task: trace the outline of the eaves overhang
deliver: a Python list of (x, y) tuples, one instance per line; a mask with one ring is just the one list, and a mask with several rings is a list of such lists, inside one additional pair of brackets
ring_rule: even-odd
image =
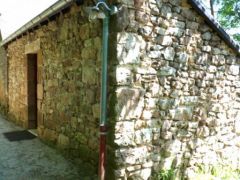
[(204, 18), (207, 23), (213, 30), (217, 32), (217, 34), (221, 37), (224, 42), (236, 52), (239, 57), (240, 54), (240, 48), (239, 44), (236, 43), (229, 35), (221, 26), (214, 18), (204, 6), (201, 1), (195, 0), (188, 0), (189, 4)]
[[(76, 0), (59, 0), (51, 6), (38, 15), (27, 23), (21, 27), (5, 39), (1, 42), (0, 41), (0, 46), (4, 46), (13, 41), (25, 33), (34, 29), (39, 26), (40, 26), (45, 23), (43, 22), (47, 22), (52, 18), (50, 17), (54, 17), (54, 16), (68, 7), (74, 2), (76, 2)], [(78, 2), (83, 1), (81, 0), (77, 0)]]

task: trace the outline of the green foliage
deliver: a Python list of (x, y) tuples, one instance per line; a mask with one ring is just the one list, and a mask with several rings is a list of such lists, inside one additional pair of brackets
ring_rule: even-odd
[(175, 176), (174, 169), (170, 169), (168, 170), (162, 170), (158, 173), (154, 175), (156, 176), (153, 177), (153, 180), (174, 180), (175, 178)]
[(196, 180), (203, 180), (201, 179), (208, 180), (213, 180), (217, 178), (217, 179), (226, 180), (235, 180), (240, 179), (240, 172), (239, 170), (235, 170), (230, 167), (227, 167), (219, 165), (217, 166), (213, 166), (209, 167), (201, 166), (198, 167), (198, 170), (195, 177)]
[[(214, 0), (214, 4), (215, 8), (218, 7), (219, 7), (217, 15), (217, 18), (220, 24), (226, 29), (236, 28), (240, 28), (240, 1), (238, 0)], [(233, 37), (236, 40), (240, 42), (240, 34), (234, 34)]]

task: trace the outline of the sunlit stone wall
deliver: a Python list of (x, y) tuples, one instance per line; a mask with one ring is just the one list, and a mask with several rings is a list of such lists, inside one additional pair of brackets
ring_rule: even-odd
[(224, 165), (239, 169), (240, 163), (240, 97), (239, 58), (205, 22), (185, 0), (117, 0), (124, 5), (123, 11), (118, 16), (113, 28), (117, 31), (117, 35), (112, 37), (117, 43), (115, 67), (112, 72), (114, 73), (117, 86), (111, 93), (116, 95), (116, 104), (115, 109), (116, 121), (113, 125), (115, 136), (114, 142), (117, 146), (115, 153), (117, 166), (115, 173), (116, 179), (142, 179), (146, 180), (155, 173), (161, 170), (174, 169), (177, 176), (194, 179), (194, 174), (200, 166), (215, 166)]

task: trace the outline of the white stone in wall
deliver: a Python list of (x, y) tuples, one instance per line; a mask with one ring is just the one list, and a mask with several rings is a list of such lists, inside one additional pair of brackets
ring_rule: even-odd
[(162, 52), (160, 51), (150, 51), (148, 55), (148, 57), (155, 59), (157, 58), (161, 58)]
[(222, 55), (214, 55), (212, 58), (212, 63), (215, 65), (221, 65), (225, 64), (225, 57)]
[(157, 71), (153, 68), (149, 66), (145, 67), (138, 67), (134, 69), (137, 74), (146, 75), (156, 75), (157, 73)]
[(170, 35), (180, 37), (183, 35), (184, 31), (183, 29), (173, 27), (169, 27), (166, 32), (166, 35)]
[(167, 47), (164, 51), (164, 58), (167, 60), (173, 61), (175, 55), (175, 51), (173, 47)]
[(129, 33), (123, 32), (122, 33), (118, 33), (117, 40), (117, 57), (121, 65), (122, 64), (134, 64), (139, 62), (140, 58), (140, 51), (141, 47), (144, 42), (141, 36), (139, 36), (133, 33)]
[(239, 66), (237, 65), (231, 65), (229, 68), (228, 73), (232, 75), (238, 75), (239, 73)]
[(161, 169), (167, 170), (171, 169), (173, 162), (175, 158), (176, 157), (169, 157), (164, 159), (163, 159), (160, 164)]
[(138, 180), (148, 180), (151, 175), (152, 170), (150, 169), (152, 168), (146, 168), (144, 169), (138, 170), (130, 173), (129, 176), (130, 178)]
[(211, 52), (211, 48), (212, 50), (211, 46), (202, 46), (202, 50), (205, 52)]
[(164, 46), (170, 46), (173, 42), (172, 38), (173, 37), (169, 36), (163, 35), (165, 36), (161, 36), (157, 37), (157, 42)]
[(150, 143), (152, 141), (153, 135), (153, 134), (151, 129), (143, 129), (135, 131), (135, 140), (136, 144), (141, 145), (141, 144)]
[(119, 121), (121, 122), (116, 122), (115, 131), (119, 133), (134, 132), (134, 130), (135, 122), (133, 121)]
[(147, 147), (143, 146), (141, 147), (132, 148), (124, 149), (120, 149), (119, 152), (120, 157), (122, 157), (125, 163), (131, 165), (144, 163), (146, 162), (146, 158), (150, 155), (148, 152)]
[(207, 72), (214, 73), (217, 71), (217, 67), (215, 66), (210, 65), (207, 70), (209, 71)]
[(126, 133), (115, 134), (115, 139), (114, 141), (117, 145), (122, 146), (134, 146), (136, 145), (134, 139), (134, 132), (124, 132)]
[(132, 68), (126, 67), (117, 67), (116, 72), (116, 80), (118, 84), (125, 85), (131, 84), (132, 79), (131, 74), (132, 76), (131, 69)]
[(128, 172), (136, 171), (137, 170), (141, 169), (141, 165), (133, 165), (135, 166), (130, 166), (126, 168)]

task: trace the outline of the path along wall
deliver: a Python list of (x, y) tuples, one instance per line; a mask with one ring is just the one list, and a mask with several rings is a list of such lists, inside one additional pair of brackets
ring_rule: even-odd
[(116, 179), (148, 179), (150, 175), (163, 169), (174, 169), (179, 176), (192, 178), (199, 166), (217, 166), (221, 164), (235, 168), (239, 168), (240, 162), (240, 136), (240, 95), (239, 60), (237, 56), (189, 5), (185, 0), (131, 0), (127, 1), (119, 0), (118, 2), (126, 5), (122, 13), (118, 14), (117, 20), (112, 28), (119, 33), (112, 35), (112, 43), (115, 39), (117, 45), (116, 56), (111, 56), (112, 66), (112, 79), (116, 81), (117, 86), (111, 86), (112, 101), (116, 103), (114, 115), (117, 121), (111, 121), (111, 125), (114, 129), (116, 150), (115, 151), (117, 168), (115, 172)]
[(88, 19), (85, 15), (82, 8), (89, 5), (88, 2), (83, 6), (72, 5), (70, 9), (67, 9), (49, 22), (35, 30), (31, 31), (15, 40), (7, 45), (8, 61), (8, 75), (9, 79), (8, 90), (9, 117), (17, 123), (24, 127), (28, 127), (28, 108), (29, 104), (28, 83), (27, 54), (37, 54), (37, 114), (38, 124), (37, 128), (39, 137), (55, 144), (76, 159), (79, 157), (84, 161), (89, 164), (88, 172), (92, 172), (96, 173), (98, 160), (98, 132), (99, 112), (100, 90), (100, 84), (101, 25), (100, 21), (89, 23)]

